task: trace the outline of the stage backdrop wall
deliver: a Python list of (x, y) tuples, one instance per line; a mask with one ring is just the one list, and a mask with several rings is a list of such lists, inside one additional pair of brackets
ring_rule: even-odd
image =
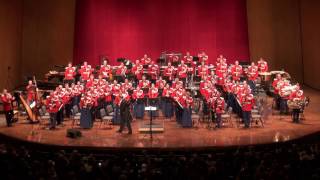
[(248, 36), (246, 10), (246, 0), (134, 0), (110, 0), (106, 1), (102, 0), (78, 0), (76, 6), (75, 43), (74, 48), (74, 63), (80, 63), (84, 59), (93, 64), (98, 64), (101, 56), (107, 56), (113, 65), (118, 57), (124, 57), (134, 60), (141, 57), (146, 53), (153, 58), (158, 58), (161, 52), (165, 51), (170, 52), (182, 52), (189, 51), (195, 55), (200, 51), (205, 51), (209, 56), (209, 61), (214, 62), (219, 54), (224, 54), (230, 62), (237, 60), (247, 61), (249, 57)]

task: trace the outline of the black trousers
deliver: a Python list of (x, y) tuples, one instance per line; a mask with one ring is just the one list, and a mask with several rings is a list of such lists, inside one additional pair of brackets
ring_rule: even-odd
[(127, 125), (128, 131), (131, 132), (132, 132), (131, 123), (131, 121), (126, 119), (121, 118), (120, 125), (120, 127), (119, 131), (122, 132), (125, 126), (126, 125)]
[(13, 110), (8, 110), (10, 111), (5, 111), (6, 122), (8, 127), (10, 127), (12, 125), (14, 113), (13, 114)]
[(293, 122), (298, 123), (299, 123), (299, 119), (300, 109), (293, 109), (292, 112), (292, 116)]

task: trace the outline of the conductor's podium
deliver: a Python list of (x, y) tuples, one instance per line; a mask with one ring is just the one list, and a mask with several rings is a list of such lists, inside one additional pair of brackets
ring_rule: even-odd
[(145, 107), (145, 111), (147, 111), (149, 116), (150, 116), (150, 121), (143, 121), (140, 123), (139, 124), (139, 132), (142, 133), (150, 133), (152, 139), (152, 134), (155, 133), (163, 133), (164, 131), (164, 121), (162, 117), (160, 121), (160, 118), (157, 118), (153, 119), (151, 115), (151, 113), (156, 111), (158, 110), (157, 107), (149, 106), (147, 107)]

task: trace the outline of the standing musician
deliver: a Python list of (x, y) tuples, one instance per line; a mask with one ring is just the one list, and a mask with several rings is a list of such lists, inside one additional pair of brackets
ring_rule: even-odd
[(179, 63), (179, 59), (180, 60), (179, 56), (173, 53), (172, 52), (172, 56), (171, 54), (169, 58), (169, 63), (170, 61), (175, 68)]
[(65, 113), (67, 118), (70, 118), (71, 110), (72, 106), (71, 108), (71, 101), (70, 101), (72, 97), (72, 89), (68, 86), (70, 85), (66, 83), (64, 88), (61, 90), (65, 93), (64, 94), (62, 98), (62, 101), (64, 105), (65, 109)]
[[(148, 93), (149, 101), (149, 105), (151, 106), (158, 107), (158, 97), (159, 93), (158, 92), (158, 88), (154, 86), (156, 85), (153, 83), (152, 83)], [(158, 114), (158, 112), (151, 112), (152, 116), (157, 116)]]
[(248, 83), (251, 89), (254, 90), (255, 90), (255, 82), (258, 77), (259, 73), (258, 75), (258, 65), (257, 67), (253, 61), (250, 66), (248, 68), (247, 73), (248, 79)]
[(217, 96), (215, 103), (215, 108), (216, 120), (217, 124), (216, 126), (217, 128), (221, 128), (222, 119), (222, 115), (224, 112), (225, 105), (225, 101), (223, 97), (220, 97), (220, 92)]
[(142, 57), (140, 61), (142, 65), (149, 65), (151, 62), (151, 57), (150, 59), (146, 53), (143, 57), (143, 59)]
[(249, 128), (250, 127), (251, 115), (251, 111), (253, 107), (255, 102), (254, 99), (253, 95), (248, 91), (247, 91), (243, 98), (242, 97), (240, 101), (241, 103), (243, 114), (243, 118), (245, 126), (245, 128)]
[(304, 100), (304, 94), (302, 90), (301, 91), (298, 85), (294, 92), (292, 92), (289, 98), (294, 104), (294, 107), (292, 111), (292, 119), (294, 123), (299, 123), (300, 120), (299, 117), (300, 112), (301, 108), (302, 108), (300, 103)]
[(143, 90), (138, 86), (134, 91), (132, 97), (136, 101), (134, 105), (134, 110), (135, 114), (134, 114), (136, 118), (143, 118), (144, 116), (144, 108), (145, 110), (144, 101), (144, 95), (145, 97)]
[(113, 95), (112, 90), (112, 85), (107, 81), (105, 86), (104, 87), (104, 99), (105, 99), (104, 103), (104, 107), (107, 108), (108, 105), (112, 105), (110, 106), (114, 105), (112, 103), (112, 93)]
[(185, 86), (187, 75), (188, 67), (185, 63), (184, 65), (184, 61), (181, 61), (181, 64), (178, 66), (177, 73), (180, 80), (181, 81), (182, 81)]
[(111, 79), (112, 75), (112, 69), (110, 65), (109, 66), (107, 60), (104, 60), (102, 64), (101, 66), (100, 64), (99, 75), (100, 75), (106, 80), (107, 80)]
[(182, 127), (187, 128), (192, 127), (192, 121), (191, 117), (193, 102), (193, 100), (189, 93), (187, 91), (183, 90), (183, 93), (178, 100), (182, 106), (183, 108), (181, 123)]
[(193, 56), (190, 55), (190, 52), (186, 52), (186, 54), (183, 59), (184, 59), (185, 62), (189, 64), (191, 64), (193, 61)]
[(218, 57), (216, 62), (218, 63), (225, 62), (226, 62), (226, 58), (221, 54), (220, 53), (219, 57)]
[(287, 80), (283, 81), (284, 82), (278, 84), (279, 88), (280, 102), (280, 114), (288, 114), (289, 110), (288, 105), (287, 103), (289, 99), (293, 89), (292, 90), (293, 85), (292, 87), (290, 83), (288, 80)]
[(34, 100), (35, 102), (36, 96), (36, 87), (32, 80), (30, 80), (29, 79), (28, 84), (26, 88), (27, 94), (27, 104), (30, 105)]
[(121, 99), (119, 104), (120, 110), (120, 118), (121, 116), (120, 129), (116, 132), (121, 133), (122, 133), (123, 130), (125, 125), (127, 125), (128, 130), (128, 134), (132, 134), (131, 122), (133, 118), (130, 112), (130, 97), (127, 93), (123, 93), (121, 96)]
[(266, 61), (262, 58), (260, 58), (258, 62), (257, 61), (258, 65), (259, 72), (268, 72), (268, 65)]
[(65, 77), (64, 79), (65, 83), (72, 84), (70, 83), (74, 83), (76, 72), (76, 68), (72, 66), (72, 63), (68, 63), (68, 65), (65, 69)]
[(81, 99), (80, 106), (81, 110), (80, 123), (80, 127), (86, 129), (92, 128), (93, 125), (92, 108), (94, 104), (94, 101), (92, 97), (92, 94), (88, 91), (87, 93), (83, 94), (83, 97)]
[(132, 67), (132, 71), (135, 76), (136, 80), (135, 84), (139, 84), (138, 83), (142, 78), (144, 71), (142, 63), (141, 64), (139, 60), (136, 60), (136, 62), (134, 66)]
[(175, 68), (171, 65), (171, 62), (169, 62), (168, 65), (164, 70), (164, 76), (166, 81), (170, 84), (171, 84), (174, 77), (175, 72)]
[(209, 72), (209, 68), (208, 67), (205, 63), (206, 62), (202, 61), (200, 66), (198, 66), (198, 76), (200, 76), (202, 80), (203, 78), (204, 80), (204, 77), (208, 76)]
[(147, 80), (145, 76), (142, 76), (142, 80), (140, 80), (138, 86), (143, 89), (149, 88), (150, 87), (150, 83), (149, 80)]
[(206, 65), (208, 61), (208, 55), (206, 55), (206, 54), (203, 50), (202, 52), (198, 54), (199, 59), (202, 64), (203, 61)]
[(240, 78), (243, 72), (242, 66), (238, 64), (240, 63), (237, 61), (235, 61), (235, 63), (231, 68), (232, 80), (236, 81), (240, 81)]
[(170, 118), (172, 117), (174, 112), (173, 109), (172, 99), (171, 98), (172, 92), (169, 84), (166, 84), (166, 85), (163, 90), (162, 95), (162, 96), (164, 99), (163, 104), (164, 102), (164, 109), (163, 107), (164, 114), (166, 118)]
[(159, 74), (159, 68), (157, 64), (156, 65), (154, 61), (151, 61), (151, 63), (148, 67), (148, 73), (151, 79), (151, 82), (154, 83), (155, 83)]
[(79, 71), (79, 72), (81, 76), (81, 80), (83, 81), (87, 81), (88, 80), (90, 76), (93, 71), (93, 68), (92, 70), (91, 65), (87, 65), (89, 64), (85, 61), (81, 67)]
[(55, 95), (53, 91), (48, 98), (47, 96), (46, 103), (46, 104), (48, 111), (50, 115), (50, 121), (49, 130), (54, 130), (57, 124), (58, 116), (59, 108), (61, 107), (62, 103), (58, 96)]
[(118, 82), (123, 82), (124, 79), (126, 75), (127, 67), (123, 64), (125, 63), (121, 62), (120, 67), (119, 65), (116, 71), (116, 74), (118, 78)]
[(3, 104), (3, 109), (5, 114), (7, 127), (11, 127), (13, 122), (13, 118), (14, 114), (12, 105), (12, 101), (16, 100), (15, 99), (7, 90), (8, 89), (4, 89), (2, 94), (1, 95), (1, 100)]

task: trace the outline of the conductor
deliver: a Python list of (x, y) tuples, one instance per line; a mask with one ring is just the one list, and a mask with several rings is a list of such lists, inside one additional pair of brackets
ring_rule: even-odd
[(123, 130), (126, 123), (128, 130), (128, 134), (132, 134), (131, 122), (133, 118), (130, 112), (130, 96), (126, 93), (127, 94), (122, 94), (122, 99), (120, 103), (120, 119), (121, 117), (120, 124), (120, 129), (116, 132), (121, 133), (122, 133)]

